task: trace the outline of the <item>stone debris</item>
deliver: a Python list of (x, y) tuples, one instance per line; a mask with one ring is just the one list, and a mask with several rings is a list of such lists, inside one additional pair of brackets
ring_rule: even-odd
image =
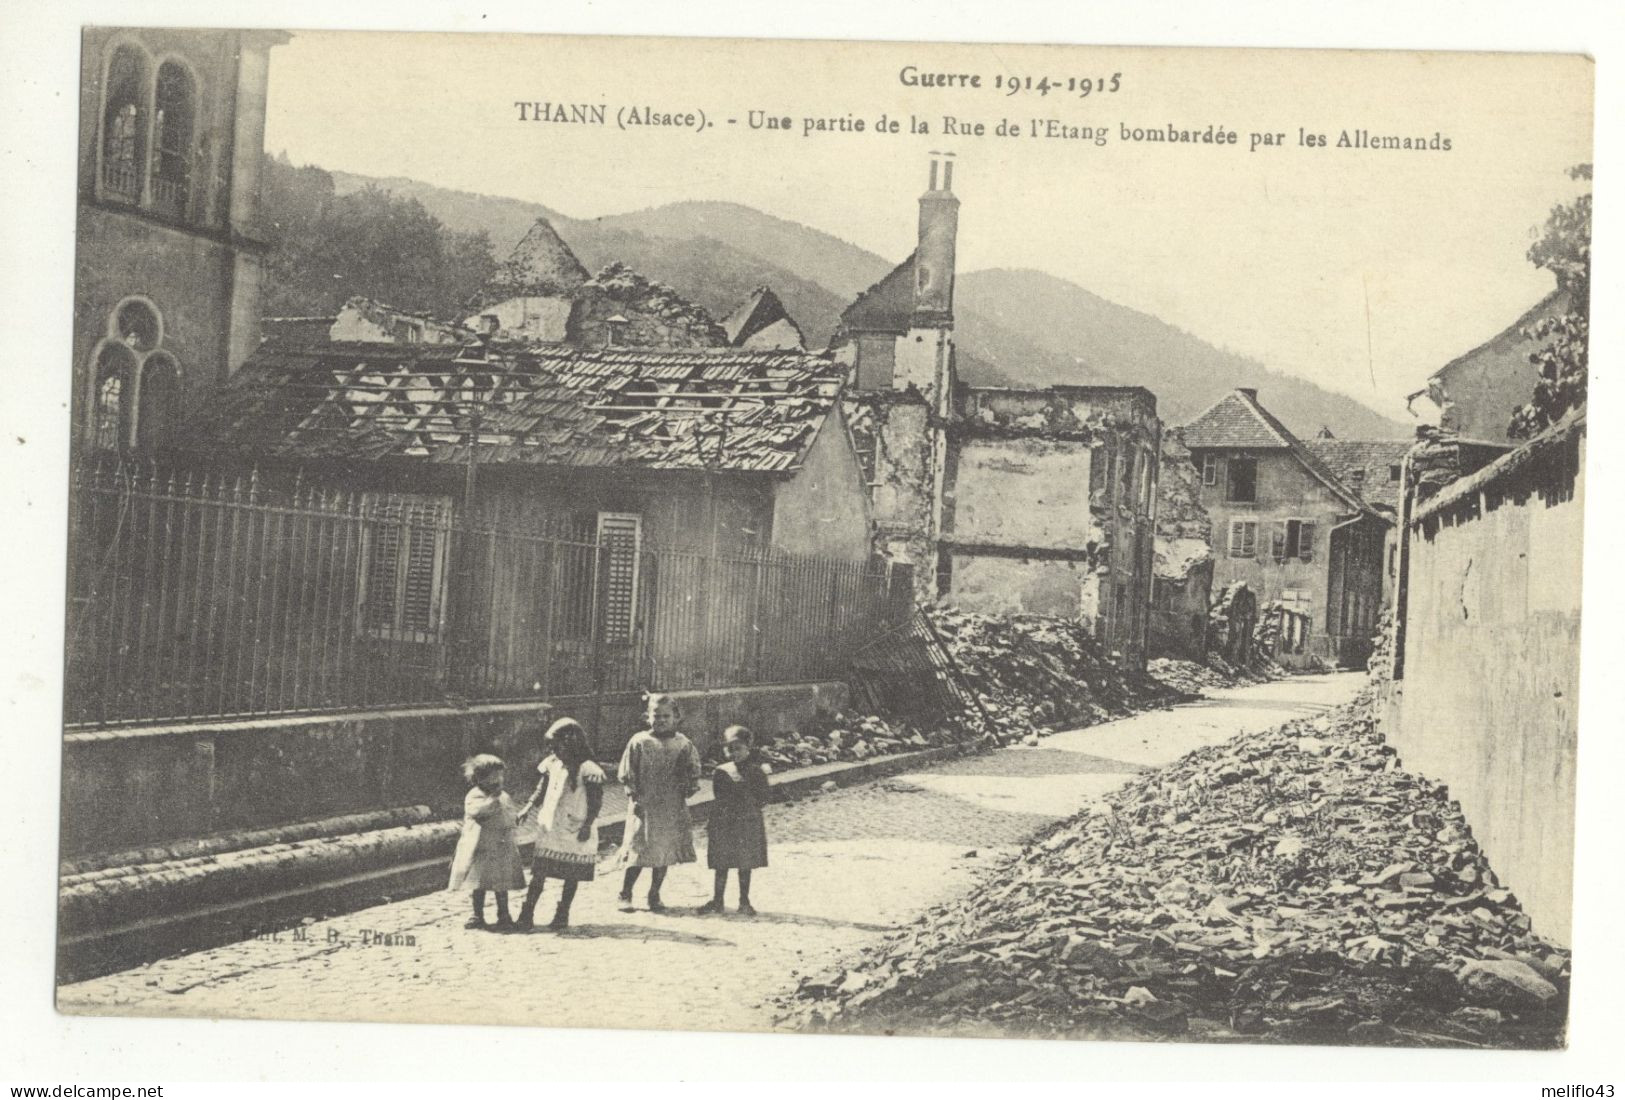
[(941, 606), (928, 611), (935, 631), (1002, 741), (1086, 726), (1179, 701), (1179, 693), (1147, 676), (1118, 667), (1082, 622), (1041, 615), (990, 616)]
[[(759, 754), (778, 771), (837, 762), (850, 762), (950, 745), (975, 746), (978, 737), (967, 727), (946, 726), (922, 730), (906, 723), (890, 721), (874, 715), (862, 716), (841, 712), (820, 714), (805, 730), (794, 730), (763, 737)], [(719, 755), (706, 761), (706, 772), (724, 760)]]
[[(764, 738), (761, 755), (778, 770), (950, 746), (976, 751), (1013, 743), (1038, 744), (1038, 738), (1058, 730), (1079, 728), (1179, 701), (1185, 689), (1119, 668), (1103, 651), (1087, 629), (1075, 621), (1040, 615), (989, 616), (946, 607), (928, 609), (932, 626), (980, 706), (951, 724), (921, 727), (903, 719), (825, 711), (803, 728)], [(1252, 682), (1266, 677), (1242, 673), (1220, 662), (1210, 686)]]
[(1260, 683), (1283, 677), (1285, 672), (1272, 663), (1246, 668), (1233, 665), (1216, 654), (1209, 654), (1206, 665), (1180, 658), (1153, 658), (1147, 662), (1147, 675), (1170, 688), (1189, 696), (1200, 696), (1206, 690)]
[(1195, 752), (1118, 790), (1102, 806), (1038, 835), (1019, 855), (996, 863), (978, 889), (925, 915), (818, 986), (806, 985), (781, 1004), (786, 1022), (846, 1030), (1074, 1037), (1156, 1038), (1424, 1046), (1557, 1047), (1563, 1043), (1570, 965), (1568, 952), (1535, 936), (1513, 893), (1500, 887), (1445, 788), (1402, 770), (1372, 725), (1370, 689), (1352, 706)]

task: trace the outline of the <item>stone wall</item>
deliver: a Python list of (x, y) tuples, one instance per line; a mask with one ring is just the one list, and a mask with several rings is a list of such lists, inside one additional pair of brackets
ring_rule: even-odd
[(1406, 767), (1448, 784), (1498, 874), (1535, 921), (1535, 931), (1566, 945), (1570, 937), (1581, 598), (1584, 421), (1567, 436), (1513, 454), (1447, 489), (1419, 509), (1408, 533), (1398, 668), (1385, 729)]
[[(452, 814), (466, 793), (459, 764), (474, 752), (494, 752), (508, 763), (508, 788), (521, 797), (533, 787), (543, 731), (553, 718), (569, 714), (587, 726), (595, 757), (613, 766), (630, 736), (644, 726), (641, 696), (624, 692), (606, 696), (597, 704), (589, 697), (542, 702), (372, 711), (352, 714), (191, 723), (69, 734), (65, 737), (61, 852), (64, 858), (93, 852), (131, 849), (236, 830), (255, 829), (420, 803)], [(684, 713), (683, 729), (706, 754), (727, 724), (742, 723), (768, 735), (803, 727), (820, 709), (837, 710), (849, 706), (845, 684), (827, 682), (675, 693)]]

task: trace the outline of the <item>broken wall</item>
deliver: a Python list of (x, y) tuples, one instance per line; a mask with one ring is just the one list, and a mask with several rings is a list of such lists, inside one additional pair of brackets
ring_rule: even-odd
[(954, 541), (994, 546), (1054, 549), (1081, 548), (1100, 541), (1100, 529), (1092, 514), (1090, 487), (1091, 446), (1087, 443), (1039, 438), (969, 438), (958, 447), (954, 496)]
[(649, 280), (616, 262), (576, 289), (567, 327), (567, 341), (581, 348), (598, 348), (611, 345), (611, 317), (625, 318), (624, 332), (613, 334), (625, 346), (667, 348), (727, 347), (729, 343), (725, 330), (700, 307), (684, 299), (670, 287)]
[(991, 615), (1029, 613), (1060, 617), (1092, 623), (1097, 620), (1100, 576), (1087, 562), (1074, 560), (1048, 560), (951, 551), (948, 556), (952, 588), (947, 600), (957, 609)]
[(947, 598), (956, 605), (985, 610), (1039, 610), (1084, 619), (1107, 648), (1131, 667), (1143, 666), (1152, 592), (1155, 511), (1161, 430), (1152, 393), (1141, 388), (1056, 386), (1046, 389), (962, 388), (946, 471), (942, 540), (952, 553)]
[(1407, 536), (1402, 632), (1386, 732), (1407, 768), (1448, 784), (1502, 881), (1516, 894), (1542, 935), (1566, 945), (1570, 937), (1579, 659), (1585, 434), (1583, 419), (1567, 434), (1523, 449), (1442, 491), (1417, 512)]
[(878, 391), (849, 397), (844, 406), (869, 492), (874, 552), (888, 559), (913, 565), (917, 601), (926, 602), (936, 599), (938, 566), (934, 532), (937, 467), (936, 431), (924, 398), (916, 391)]
[(464, 324), (477, 331), (481, 329), (484, 316), (494, 316), (501, 332), (506, 335), (548, 342), (563, 342), (573, 302), (569, 296), (518, 296), (488, 305), (465, 320)]
[(383, 303), (364, 298), (351, 298), (340, 310), (328, 332), (328, 339), (335, 341), (442, 344), (455, 344), (471, 337), (472, 333), (450, 323), (437, 321), (425, 315), (395, 308)]

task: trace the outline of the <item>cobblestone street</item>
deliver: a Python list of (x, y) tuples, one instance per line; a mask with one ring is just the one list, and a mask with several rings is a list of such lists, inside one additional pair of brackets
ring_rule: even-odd
[[(655, 916), (641, 908), (647, 879), (639, 884), (636, 911), (623, 912), (616, 899), (619, 876), (607, 870), (580, 891), (569, 932), (501, 935), (465, 930), (467, 896), (440, 892), (313, 923), (300, 930), (166, 960), (59, 989), (58, 1007), (70, 1013), (501, 1023), (565, 1026), (762, 1030), (774, 1026), (767, 1000), (975, 883), (988, 858), (1055, 820), (1069, 816), (1139, 771), (1169, 762), (1191, 750), (1347, 702), (1364, 681), (1359, 675), (1323, 675), (1215, 692), (1212, 699), (1047, 738), (1036, 747), (1014, 747), (768, 809), (771, 866), (758, 874), (752, 895), (761, 915), (749, 920), (730, 914), (706, 917), (691, 911), (709, 897), (710, 875), (701, 862), (673, 869), (664, 894), (671, 912)], [(537, 914), (545, 921), (553, 901), (549, 895)]]

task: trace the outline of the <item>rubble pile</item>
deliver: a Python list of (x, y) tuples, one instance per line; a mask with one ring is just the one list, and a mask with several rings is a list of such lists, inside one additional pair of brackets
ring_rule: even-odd
[(893, 1029), (942, 1033), (1445, 1046), (1552, 1047), (1562, 1043), (1568, 989), (1569, 953), (1536, 937), (1513, 894), (1500, 887), (1444, 788), (1403, 771), (1372, 727), (1370, 693), (1353, 706), (1199, 751), (1121, 788), (1102, 808), (1045, 831), (967, 897), (927, 914), (842, 971), (808, 978), (785, 1008), (788, 1021), (854, 1031)]
[(875, 757), (949, 745), (971, 743), (974, 737), (968, 730), (943, 727), (922, 730), (906, 723), (894, 722), (872, 715), (856, 715), (843, 712), (824, 712), (808, 725), (807, 729), (776, 735), (763, 741), (759, 754), (778, 771), (841, 761), (859, 761)]
[(1394, 610), (1390, 607), (1384, 607), (1378, 619), (1373, 648), (1367, 660), (1368, 677), (1374, 682), (1391, 681), (1394, 661), (1394, 640), (1393, 636), (1395, 623)]
[(1147, 662), (1147, 675), (1173, 689), (1189, 695), (1200, 695), (1204, 690), (1264, 682), (1284, 675), (1283, 671), (1271, 662), (1262, 662), (1250, 667), (1234, 666), (1216, 654), (1210, 654), (1207, 664), (1176, 658), (1154, 658)]
[(1081, 622), (1041, 615), (990, 616), (939, 606), (928, 610), (934, 629), (1002, 740), (1080, 727), (1178, 701), (1179, 693), (1144, 675), (1120, 669)]

